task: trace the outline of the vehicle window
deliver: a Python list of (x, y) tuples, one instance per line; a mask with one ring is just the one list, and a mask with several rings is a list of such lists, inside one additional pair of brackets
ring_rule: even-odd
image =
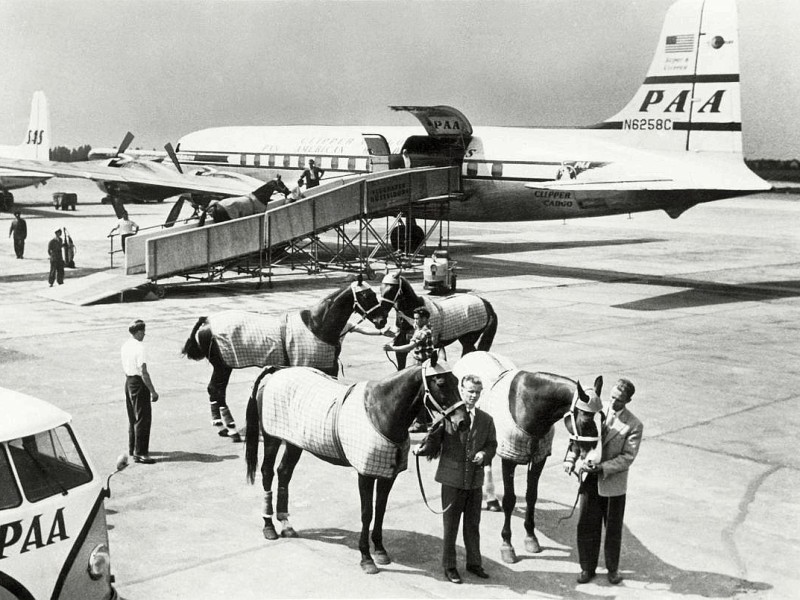
[(291, 165), (291, 156), (287, 155), (283, 155), (283, 164), (284, 168), (289, 168)]
[(502, 178), (503, 174), (503, 163), (493, 163), (492, 166), (491, 174), (493, 178)]
[(21, 496), (11, 469), (10, 462), (4, 446), (0, 445), (0, 510), (12, 508), (21, 505)]
[(52, 430), (10, 441), (8, 445), (26, 498), (32, 503), (57, 494), (66, 494), (68, 490), (84, 484), (92, 480), (93, 476), (80, 450), (70, 429), (66, 424)]

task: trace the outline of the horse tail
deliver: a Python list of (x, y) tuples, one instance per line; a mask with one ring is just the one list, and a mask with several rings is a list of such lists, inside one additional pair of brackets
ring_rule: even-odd
[[(195, 325), (185, 343), (182, 350), (182, 355), (192, 360), (198, 361), (208, 357), (208, 353), (210, 342), (203, 340), (207, 343), (200, 344), (197, 339), (198, 330), (207, 323), (207, 317), (203, 316), (198, 319)], [(208, 336), (209, 340), (212, 336)]]
[(267, 375), (274, 373), (276, 369), (270, 366), (264, 369), (254, 381), (250, 398), (246, 410), (245, 445), (245, 455), (247, 470), (247, 481), (253, 485), (255, 478), (255, 472), (258, 460), (258, 448), (259, 434), (262, 428), (261, 426), (257, 396), (261, 381)]
[(488, 320), (487, 324), (482, 331), (478, 340), (477, 346), (477, 350), (484, 351), (490, 351), (494, 338), (496, 334), (498, 325), (498, 318), (496, 313), (491, 304), (486, 300), (482, 298), (483, 301), (488, 314)]

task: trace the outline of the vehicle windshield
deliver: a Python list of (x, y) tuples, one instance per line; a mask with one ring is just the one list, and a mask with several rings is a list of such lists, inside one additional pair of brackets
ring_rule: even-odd
[(68, 425), (63, 425), (54, 429), (11, 441), (7, 444), (25, 496), (32, 503), (57, 494), (67, 495), (68, 490), (84, 484), (92, 480), (93, 476), (82, 454)]
[(21, 505), (21, 498), (20, 493), (14, 478), (9, 459), (4, 446), (0, 444), (0, 511)]

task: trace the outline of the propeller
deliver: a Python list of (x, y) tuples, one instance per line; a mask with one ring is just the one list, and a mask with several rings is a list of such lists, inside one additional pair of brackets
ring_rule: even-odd
[(183, 171), (177, 156), (172, 145), (168, 142), (164, 147), (167, 154), (176, 168), (179, 173), (183, 174)]
[(124, 153), (130, 145), (134, 139), (134, 135), (129, 131), (128, 131), (125, 136), (117, 151), (115, 156), (118, 157)]

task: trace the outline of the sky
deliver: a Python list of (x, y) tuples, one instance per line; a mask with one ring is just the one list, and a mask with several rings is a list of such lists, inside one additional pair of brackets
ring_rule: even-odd
[[(449, 104), (462, 111), (474, 125), (554, 126), (589, 125), (612, 116), (627, 103), (647, 73), (670, 0), (597, 0), (455, 1), (299, 0), (295, 1), (201, 0), (1, 0), (0, 77), (0, 144), (16, 144), (26, 131), (32, 92), (44, 89), (51, 109), (52, 146), (117, 146), (128, 129), (136, 135), (133, 147), (158, 149), (192, 131), (214, 126), (304, 124), (415, 125), (411, 115), (389, 111), (388, 105)], [(800, 158), (800, 35), (800, 3), (796, 0), (738, 0), (744, 149), (746, 158)]]

